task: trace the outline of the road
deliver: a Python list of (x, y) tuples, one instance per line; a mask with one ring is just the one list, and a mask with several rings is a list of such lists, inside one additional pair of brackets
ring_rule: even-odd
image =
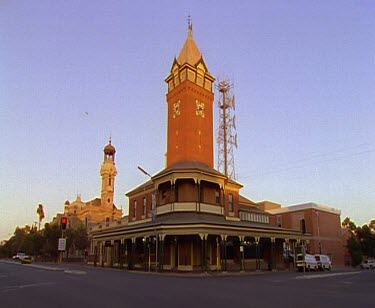
[(213, 274), (191, 274), (187, 275), (147, 273), (108, 269), (65, 265), (61, 267), (40, 264), (22, 265), (18, 263), (0, 261), (0, 307), (7, 308), (80, 307), (154, 307), (180, 307), (209, 308), (234, 307), (373, 307), (375, 302), (375, 270), (318, 272), (305, 273), (285, 272), (274, 272), (219, 275)]

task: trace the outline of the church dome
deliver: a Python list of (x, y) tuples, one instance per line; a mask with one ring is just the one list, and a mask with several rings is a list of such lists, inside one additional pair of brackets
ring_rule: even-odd
[(70, 205), (70, 202), (67, 200), (66, 199), (65, 205)]
[(104, 153), (110, 155), (116, 154), (115, 153), (116, 151), (114, 146), (111, 143), (111, 139), (109, 139), (109, 143), (104, 147)]

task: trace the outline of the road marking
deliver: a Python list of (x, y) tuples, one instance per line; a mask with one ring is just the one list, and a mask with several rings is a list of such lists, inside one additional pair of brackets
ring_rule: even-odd
[(64, 273), (71, 274), (81, 275), (85, 275), (88, 274), (84, 271), (74, 270), (64, 270)]
[(3, 293), (13, 291), (20, 289), (32, 287), (38, 287), (44, 285), (48, 285), (57, 284), (54, 282), (47, 282), (43, 283), (39, 283), (31, 284), (21, 285), (11, 286), (0, 288), (0, 292)]
[(338, 273), (326, 274), (319, 274), (313, 275), (299, 276), (295, 278), (297, 279), (308, 279), (325, 278), (338, 276), (351, 275), (359, 274), (361, 272), (357, 271), (355, 272)]

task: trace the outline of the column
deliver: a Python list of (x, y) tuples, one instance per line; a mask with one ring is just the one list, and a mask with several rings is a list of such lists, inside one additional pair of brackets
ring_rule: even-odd
[(119, 266), (121, 270), (123, 267), (124, 259), (123, 255), (124, 251), (124, 239), (120, 239), (119, 255)]
[(256, 253), (256, 271), (259, 271), (260, 269), (260, 246), (259, 248), (260, 237), (255, 237)]
[(135, 248), (136, 242), (136, 238), (132, 238), (132, 251), (130, 263), (130, 269), (132, 269), (132, 271), (135, 267), (135, 256), (136, 248), (135, 250), (136, 246)]
[(101, 242), (101, 267), (104, 267), (104, 263), (105, 247), (105, 242)]
[(222, 213), (220, 214), (224, 215), (225, 213), (225, 196), (223, 187), (221, 187), (221, 199), (222, 197), (221, 202)]
[(276, 262), (275, 258), (276, 260), (275, 251), (275, 243), (276, 239), (275, 237), (271, 237), (271, 265), (270, 269), (273, 271), (276, 270)]
[(216, 236), (216, 271), (219, 271), (219, 259), (222, 259), (218, 256), (220, 256), (219, 251), (219, 242), (220, 244), (218, 236)]
[(110, 245), (108, 254), (109, 260), (108, 259), (109, 263), (109, 267), (112, 268), (114, 263), (113, 261), (114, 255), (114, 240), (111, 240), (110, 243)]
[(227, 235), (221, 235), (222, 245), (222, 253), (223, 257), (222, 262), (222, 271), (227, 271)]
[(244, 260), (244, 236), (239, 236), (240, 242), (240, 256), (241, 260), (240, 261), (240, 272), (245, 271)]
[(285, 238), (285, 256), (288, 270), (290, 270), (290, 253), (289, 238)]
[(94, 267), (98, 266), (97, 265), (98, 251), (98, 245), (96, 241), (94, 244)]
[(197, 189), (197, 196), (198, 212), (200, 212), (201, 195), (201, 192), (200, 181), (198, 180), (196, 181)]
[(205, 234), (199, 234), (199, 235), (201, 239), (201, 268), (202, 272), (206, 270), (207, 262), (206, 264), (207, 247), (206, 239), (207, 235)]
[(147, 238), (145, 237), (142, 238), (143, 246), (143, 261), (144, 271), (147, 271), (148, 266), (148, 262), (146, 261), (148, 261), (147, 250), (148, 243), (147, 242)]
[(159, 267), (159, 271), (161, 272), (163, 271), (164, 253), (164, 244), (165, 236), (166, 236), (165, 234), (161, 234), (160, 237), (160, 256)]

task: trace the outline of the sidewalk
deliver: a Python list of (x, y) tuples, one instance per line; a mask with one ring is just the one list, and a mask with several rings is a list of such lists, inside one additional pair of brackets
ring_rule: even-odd
[[(93, 269), (123, 271), (125, 272), (143, 275), (154, 275), (180, 277), (218, 277), (241, 276), (273, 275), (276, 275), (292, 273), (298, 273), (294, 270), (279, 270), (271, 271), (265, 270), (257, 271), (253, 270), (243, 271), (206, 271), (188, 272), (166, 271), (161, 272), (137, 270), (130, 270), (113, 267), (113, 268), (89, 265), (81, 262), (77, 263), (71, 262), (67, 262), (60, 264), (52, 262), (33, 262), (29, 264), (23, 264), (17, 261), (0, 259), (0, 262), (31, 267), (36, 268), (54, 271), (61, 271), (66, 273), (85, 274), (84, 268)], [(359, 271), (356, 268), (345, 266), (334, 267), (331, 272), (350, 272)], [(314, 273), (330, 273), (327, 271), (318, 271)]]

